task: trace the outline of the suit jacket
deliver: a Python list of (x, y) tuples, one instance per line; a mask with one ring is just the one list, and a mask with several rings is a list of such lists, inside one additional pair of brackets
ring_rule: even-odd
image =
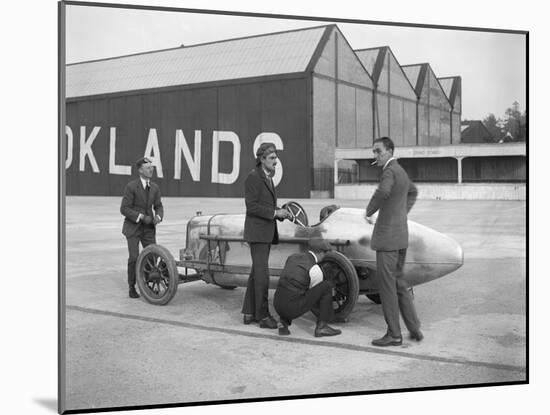
[(374, 228), (371, 241), (371, 249), (379, 251), (391, 251), (408, 248), (408, 235), (407, 214), (415, 203), (417, 195), (417, 191), (416, 187), (410, 180), (406, 172), (399, 164), (396, 160), (391, 160), (383, 171), (379, 185), (368, 205), (366, 215), (370, 216), (379, 210), (379, 213)]
[(265, 174), (260, 165), (249, 173), (245, 181), (245, 195), (246, 213), (244, 229), (244, 240), (250, 243), (278, 243), (278, 233), (276, 221), (274, 215), (277, 200), (275, 188), (271, 186), (270, 180)]
[(139, 178), (128, 183), (125, 187), (120, 209), (121, 214), (125, 217), (123, 224), (122, 233), (127, 237), (133, 236), (143, 224), (140, 222), (136, 223), (139, 214), (151, 216), (157, 215), (163, 218), (164, 214), (161, 199), (160, 190), (157, 184), (150, 181), (150, 189), (148, 198), (146, 190), (143, 187), (141, 180)]
[(278, 285), (289, 289), (293, 291), (298, 291), (302, 293), (306, 292), (309, 288), (311, 278), (310, 278), (309, 273), (310, 269), (317, 263), (311, 254), (312, 253), (307, 252), (303, 253), (297, 253), (289, 256), (279, 279)]

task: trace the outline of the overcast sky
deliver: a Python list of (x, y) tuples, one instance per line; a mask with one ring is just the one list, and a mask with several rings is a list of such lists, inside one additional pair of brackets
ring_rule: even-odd
[[(360, 24), (336, 23), (354, 50), (389, 45), (401, 65), (429, 62), (437, 77), (462, 76), (462, 119), (482, 119), (490, 113), (502, 118), (506, 109), (515, 101), (519, 102), (521, 111), (525, 110), (526, 94), (526, 44), (524, 35), (452, 30), (432, 29)], [(325, 24), (330, 22), (232, 16), (122, 9), (68, 5), (66, 17), (66, 62), (71, 63), (141, 52), (246, 36)]]

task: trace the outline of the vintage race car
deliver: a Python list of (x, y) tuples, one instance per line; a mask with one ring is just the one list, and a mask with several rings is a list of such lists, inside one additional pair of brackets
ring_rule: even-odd
[[(251, 268), (251, 258), (248, 244), (243, 239), (245, 214), (195, 215), (187, 224), (186, 247), (180, 250), (177, 262), (167, 249), (159, 245), (151, 245), (142, 250), (137, 261), (137, 281), (141, 295), (151, 304), (166, 305), (175, 295), (179, 284), (200, 280), (228, 289), (246, 286)], [(378, 287), (376, 275), (376, 254), (370, 247), (370, 241), (374, 226), (364, 218), (364, 209), (348, 208), (337, 208), (317, 224), (310, 226), (306, 212), (297, 202), (290, 202), (283, 206), (291, 213), (292, 219), (278, 223), (279, 244), (272, 246), (269, 260), (270, 288), (275, 288), (287, 257), (303, 249), (311, 237), (322, 238), (334, 245), (334, 251), (328, 253), (320, 264), (326, 279), (330, 279), (336, 284), (333, 293), (333, 305), (336, 317), (344, 321), (352, 310), (360, 293), (365, 294), (374, 302), (379, 303)], [(454, 271), (464, 264), (462, 247), (452, 238), (413, 221), (408, 221), (409, 233), (409, 245), (404, 270), (404, 278), (410, 287), (434, 280)]]

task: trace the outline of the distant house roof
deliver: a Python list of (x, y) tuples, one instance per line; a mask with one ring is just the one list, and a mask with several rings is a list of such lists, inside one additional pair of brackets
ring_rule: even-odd
[(163, 87), (282, 74), (304, 72), (311, 61), (325, 31), (332, 25), (261, 35), (151, 52), (66, 65), (66, 94), (67, 98)]
[(461, 121), (461, 143), (481, 143), (494, 142), (494, 138), (490, 132), (480, 120), (472, 120), (468, 121)]

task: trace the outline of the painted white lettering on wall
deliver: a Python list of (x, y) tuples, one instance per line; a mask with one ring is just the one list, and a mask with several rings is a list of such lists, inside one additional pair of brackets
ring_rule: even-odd
[(127, 165), (116, 165), (116, 127), (110, 127), (110, 141), (109, 164), (109, 174), (126, 175), (131, 175), (131, 166)]
[(79, 169), (81, 172), (85, 170), (85, 161), (86, 157), (88, 157), (94, 173), (99, 173), (99, 168), (91, 147), (99, 132), (101, 127), (94, 127), (89, 137), (86, 140), (86, 127), (81, 125), (80, 130), (80, 158)]
[(155, 128), (151, 128), (149, 131), (144, 157), (148, 157), (152, 161), (152, 165), (156, 167), (156, 173), (158, 178), (163, 178), (163, 172), (159, 146), (157, 132)]
[[(256, 152), (260, 145), (265, 142), (274, 144), (277, 150), (283, 150), (284, 146), (282, 140), (278, 134), (271, 132), (263, 132), (257, 136), (254, 142), (253, 147), (253, 156), (256, 157)], [(277, 186), (282, 179), (283, 173), (283, 165), (279, 159), (273, 179), (274, 185)]]
[(70, 166), (71, 166), (73, 158), (73, 133), (70, 127), (66, 125), (65, 129), (67, 138), (67, 156), (65, 165), (67, 170)]
[(181, 154), (183, 153), (186, 162), (193, 180), (197, 182), (200, 181), (201, 153), (201, 130), (195, 130), (194, 145), (194, 159), (192, 156), (182, 130), (176, 130), (175, 146), (174, 179), (179, 180), (181, 177)]
[[(212, 156), (212, 180), (211, 178), (212, 183), (232, 184), (238, 179), (240, 168), (240, 158), (241, 146), (239, 138), (234, 132), (230, 131), (213, 131)], [(221, 141), (232, 143), (233, 147), (233, 157), (232, 166), (233, 170), (229, 173), (219, 173), (219, 144)]]
[[(238, 180), (240, 172), (241, 156), (241, 143), (238, 135), (232, 131), (214, 131), (212, 137), (212, 150), (211, 183), (232, 184)], [(202, 148), (202, 130), (195, 130), (193, 154), (181, 128), (177, 129), (175, 134), (174, 157), (174, 180), (181, 180), (182, 157), (186, 163), (193, 181), (200, 182), (201, 176)], [(86, 132), (86, 126), (80, 126), (79, 171), (85, 172), (87, 157), (94, 173), (99, 173), (100, 170), (93, 151), (93, 145), (102, 127), (94, 126), (87, 137)], [(156, 177), (164, 178), (158, 134), (156, 128), (150, 128), (148, 134), (146, 145), (143, 155), (150, 158), (156, 169)], [(117, 136), (117, 127), (109, 127), (109, 174), (120, 175), (131, 175), (132, 169), (130, 165), (116, 164)], [(259, 146), (265, 142), (273, 143), (278, 150), (284, 150), (284, 145), (280, 136), (273, 132), (262, 132), (254, 139), (252, 152), (254, 157)], [(231, 144), (232, 150), (231, 171), (220, 172), (220, 146), (222, 142)], [(67, 125), (65, 129), (67, 140), (67, 157), (65, 162), (66, 170), (72, 165), (74, 146), (74, 135), (72, 129)], [(281, 182), (283, 174), (283, 166), (279, 160), (273, 180), (276, 186)]]

